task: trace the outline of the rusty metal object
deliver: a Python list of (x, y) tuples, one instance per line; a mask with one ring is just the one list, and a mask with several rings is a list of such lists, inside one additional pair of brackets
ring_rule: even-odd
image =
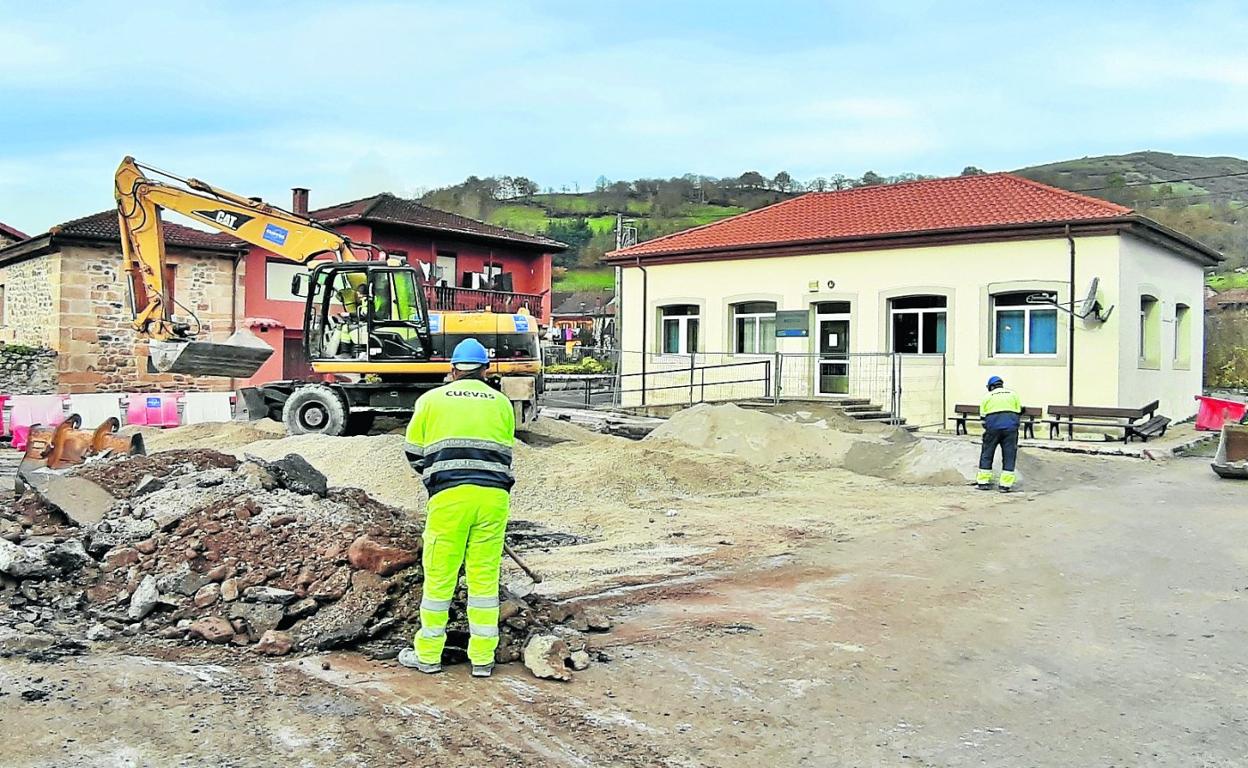
[(91, 431), (81, 430), (81, 416), (72, 413), (65, 421), (53, 428), (37, 425), (31, 427), (25, 454), (19, 465), (16, 482), (18, 493), (22, 492), (25, 486), (31, 484), (32, 473), (43, 469), (60, 470), (83, 463), (90, 457), (106, 454), (122, 454), (126, 455), (145, 454), (145, 447), (141, 435), (121, 436), (117, 434), (121, 424), (117, 418), (110, 418)]

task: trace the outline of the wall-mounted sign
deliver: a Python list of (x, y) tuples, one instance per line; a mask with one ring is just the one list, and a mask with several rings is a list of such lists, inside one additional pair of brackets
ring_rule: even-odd
[(834, 290), (836, 284), (834, 280), (828, 280), (825, 282), (817, 280), (808, 281), (808, 290), (811, 292), (819, 292), (826, 283), (826, 290)]
[(777, 311), (775, 318), (775, 336), (779, 338), (790, 337), (809, 337), (809, 312), (805, 310), (796, 310), (794, 311)]
[(834, 290), (836, 285), (835, 281), (833, 280), (828, 280), (826, 284), (828, 290)]

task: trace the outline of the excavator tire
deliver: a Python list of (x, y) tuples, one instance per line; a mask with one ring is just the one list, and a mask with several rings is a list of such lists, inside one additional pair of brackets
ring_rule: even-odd
[(281, 419), (290, 435), (309, 434), (322, 434), (332, 436), (342, 436), (347, 433), (349, 420), (347, 405), (338, 392), (327, 386), (310, 384), (297, 388), (285, 402)]

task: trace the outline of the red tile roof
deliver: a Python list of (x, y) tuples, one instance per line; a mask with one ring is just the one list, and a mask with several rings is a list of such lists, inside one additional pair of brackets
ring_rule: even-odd
[[(67, 222), (50, 228), (49, 233), (55, 237), (79, 238), (120, 243), (120, 231), (117, 210), (109, 210)], [(237, 251), (238, 248), (234, 239), (218, 233), (203, 231), (174, 223), (163, 221), (163, 230), (167, 246)]]
[(567, 250), (567, 245), (545, 237), (519, 232), (425, 206), (413, 200), (403, 199), (386, 192), (363, 199), (344, 203), (310, 212), (309, 216), (326, 224), (332, 225), (358, 221), (394, 224), (439, 232), (452, 233), (487, 239), (540, 247), (547, 252)]
[(999, 173), (872, 186), (832, 192), (812, 193), (716, 222), (658, 238), (609, 254), (613, 258), (684, 253), (926, 232), (1119, 218), (1133, 214), (1130, 208), (1066, 191), (1006, 173)]
[(28, 239), (28, 236), (17, 229), (0, 222), (0, 235), (11, 239), (19, 241)]

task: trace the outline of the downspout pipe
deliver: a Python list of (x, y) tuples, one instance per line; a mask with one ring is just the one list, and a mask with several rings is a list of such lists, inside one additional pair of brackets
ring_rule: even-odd
[(641, 265), (640, 255), (636, 255), (636, 265), (642, 275), (642, 287), (641, 346), (641, 405), (646, 406), (647, 341), (648, 327), (648, 275), (645, 267)]
[(1075, 373), (1075, 325), (1077, 318), (1075, 314), (1076, 248), (1075, 241), (1071, 232), (1071, 228), (1068, 223), (1065, 227), (1065, 233), (1069, 248), (1069, 298), (1071, 311), (1068, 315), (1068, 406), (1074, 406)]

